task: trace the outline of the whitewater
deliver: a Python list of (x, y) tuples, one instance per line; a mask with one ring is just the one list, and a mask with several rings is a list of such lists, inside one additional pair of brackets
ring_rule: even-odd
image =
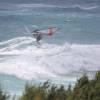
[[(12, 39), (5, 41), (7, 42), (1, 42), (0, 45), (0, 73), (4, 73), (9, 75), (13, 75), (19, 78), (31, 80), (31, 79), (35, 79), (44, 78), (48, 79), (48, 77), (52, 78), (56, 78), (67, 77), (67, 75), (75, 76), (75, 80), (77, 77), (77, 73), (82, 72), (86, 73), (90, 72), (94, 72), (98, 70), (100, 70), (99, 57), (100, 59), (100, 45), (88, 45), (76, 44), (72, 44), (66, 43), (62, 45), (50, 44), (46, 43), (43, 41), (41, 42), (41, 46), (39, 47), (35, 45), (35, 40), (31, 37), (20, 37)], [(76, 73), (76, 77), (75, 75)]]

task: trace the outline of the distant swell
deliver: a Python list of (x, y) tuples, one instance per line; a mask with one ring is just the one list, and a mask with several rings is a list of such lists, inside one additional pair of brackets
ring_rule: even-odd
[(88, 45), (70, 44), (66, 43), (62, 45), (50, 44), (46, 43), (42, 41), (42, 45), (41, 47), (37, 47), (32, 37), (20, 37), (19, 38), (15, 38), (8, 41), (2, 42), (0, 44), (0, 73), (6, 73), (4, 74), (14, 75), (20, 78), (28, 79), (47, 78), (52, 77), (56, 78), (65, 77), (68, 75), (74, 76), (75, 78), (75, 74), (82, 72), (91, 72), (95, 71), (100, 70), (100, 64), (99, 60), (100, 56), (100, 45)]
[(69, 10), (73, 9), (78, 10), (76, 9), (84, 10), (88, 10), (99, 9), (99, 5), (95, 4), (93, 5), (87, 4), (89, 5), (84, 4), (86, 5), (82, 4), (84, 5), (80, 4), (76, 4), (64, 5), (53, 5), (49, 4), (51, 5), (47, 4), (40, 3), (34, 4), (35, 3), (31, 4), (13, 4), (5, 3), (1, 3), (0, 5), (0, 9), (13, 10), (25, 10), (23, 9), (27, 10), (25, 9), (30, 10), (34, 9), (33, 10), (35, 9), (33, 8), (44, 8), (49, 9), (47, 8), (56, 9), (57, 7), (58, 11), (60, 9), (66, 9), (67, 10), (68, 9)]
[(81, 5), (69, 5), (63, 6), (57, 5), (53, 5), (39, 4), (21, 4), (17, 6), (22, 7), (31, 8), (29, 7), (33, 8), (31, 7), (35, 8), (34, 7), (47, 8), (57, 8), (55, 7), (60, 8), (79, 8), (84, 10), (88, 10), (95, 9), (99, 7), (98, 5), (89, 6)]

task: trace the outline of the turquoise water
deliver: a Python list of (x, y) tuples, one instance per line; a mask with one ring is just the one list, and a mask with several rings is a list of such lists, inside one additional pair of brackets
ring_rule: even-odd
[[(100, 31), (99, 25), (100, 21), (100, 15), (98, 14), (93, 14), (73, 12), (74, 13), (67, 12), (69, 13), (58, 13), (42, 11), (23, 11), (24, 10), (20, 11), (21, 10), (17, 11), (1, 11), (0, 14), (0, 24), (1, 22), (0, 29), (0, 35), (1, 41), (2, 41), (16, 37), (21, 36), (31, 36), (30, 32), (29, 35), (25, 29), (25, 26), (27, 26), (31, 32), (32, 31), (35, 29), (43, 29), (47, 28), (51, 26), (59, 27), (60, 29), (60, 31), (52, 37), (55, 42), (57, 39), (59, 43), (59, 41), (64, 43), (66, 41), (72, 43), (100, 43), (99, 39), (100, 37), (99, 33)], [(50, 38), (49, 40), (51, 41)]]
[[(46, 2), (38, 0), (30, 3), (23, 2), (19, 3), (19, 0), (17, 3), (13, 1), (13, 3), (11, 0), (8, 2), (5, 0), (5, 2), (1, 1), (0, 4), (0, 80), (3, 85), (2, 85), (6, 90), (12, 92), (10, 93), (15, 93), (20, 94), (26, 82), (31, 82), (35, 84), (40, 84), (38, 83), (43, 82), (48, 79), (49, 79), (54, 83), (59, 85), (62, 84), (66, 85), (66, 86), (70, 84), (74, 85), (76, 79), (80, 77), (83, 73), (87, 73), (90, 77), (94, 77), (93, 76), (97, 70), (100, 70), (100, 65), (98, 60), (100, 57), (100, 27), (99, 29), (100, 23), (100, 12), (99, 1), (84, 2), (80, 0), (76, 2), (67, 0), (69, 1), (63, 0), (62, 2), (58, 0), (58, 1), (54, 0), (53, 2), (47, 1)], [(32, 36), (31, 32), (36, 29), (45, 29), (52, 26), (60, 28), (61, 29), (57, 32), (51, 37), (49, 37), (45, 36), (41, 41), (41, 47), (39, 48), (37, 47), (34, 39)], [(26, 27), (27, 27), (30, 32), (26, 32)]]

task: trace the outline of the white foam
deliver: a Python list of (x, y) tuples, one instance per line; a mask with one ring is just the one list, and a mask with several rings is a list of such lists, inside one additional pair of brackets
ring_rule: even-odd
[(3, 46), (0, 49), (0, 73), (3, 73), (18, 76), (16, 77), (27, 79), (38, 78), (42, 77), (40, 78), (56, 77), (54, 78), (66, 77), (67, 73), (68, 74), (72, 75), (74, 71), (75, 72), (88, 71), (93, 71), (100, 70), (99, 57), (100, 59), (100, 45), (90, 45), (74, 44), (70, 44), (66, 43), (62, 45), (50, 44), (49, 44), (42, 42), (42, 46), (39, 48), (36, 46), (32, 45), (33, 41), (33, 38), (29, 37), (18, 37), (20, 38), (15, 38), (11, 40), (5, 42), (1, 42), (0, 45), (1, 46)]

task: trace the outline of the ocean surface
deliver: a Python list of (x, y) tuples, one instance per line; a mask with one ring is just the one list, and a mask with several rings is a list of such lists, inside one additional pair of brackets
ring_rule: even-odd
[[(100, 60), (99, 62), (100, 56), (100, 0), (29, 0), (0, 0), (0, 81), (4, 89), (12, 93), (20, 94), (22, 91), (26, 82), (31, 82), (35, 84), (46, 81), (48, 79), (52, 81), (52, 83), (60, 85), (62, 84), (66, 86), (70, 84), (74, 85), (77, 79), (85, 73), (89, 75), (90, 79), (94, 75), (96, 71), (100, 70)], [(36, 29), (46, 29), (49, 27), (57, 27), (61, 29), (55, 33), (52, 37), (45, 36), (41, 41), (41, 46), (39, 47), (36, 45), (35, 40), (32, 35), (31, 32)], [(29, 30), (27, 33), (27, 29)]]

